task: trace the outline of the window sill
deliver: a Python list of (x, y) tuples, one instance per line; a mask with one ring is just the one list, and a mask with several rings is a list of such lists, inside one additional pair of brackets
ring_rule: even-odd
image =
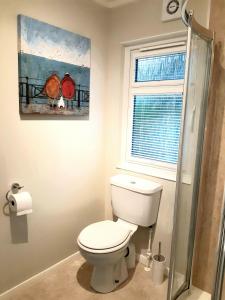
[[(118, 164), (116, 168), (141, 174), (159, 178), (171, 181), (176, 182), (176, 170), (171, 170), (164, 168), (164, 169), (159, 167), (153, 166), (144, 166), (144, 165), (127, 162), (123, 162), (119, 164)], [(191, 185), (189, 184), (193, 183), (191, 181), (191, 177), (189, 174), (185, 174), (183, 178), (183, 183)]]

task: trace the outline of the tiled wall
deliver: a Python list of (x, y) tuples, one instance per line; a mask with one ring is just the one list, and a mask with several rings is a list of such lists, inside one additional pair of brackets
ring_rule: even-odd
[(193, 275), (193, 284), (198, 287), (208, 292), (212, 291), (216, 260), (216, 254), (220, 221), (220, 216), (222, 207), (223, 191), (225, 179), (225, 17), (225, 0), (212, 0), (211, 9), (210, 28), (215, 31), (215, 56), (211, 92), (208, 110), (205, 146), (203, 162), (203, 174), (201, 183), (199, 204), (197, 230), (195, 255)]

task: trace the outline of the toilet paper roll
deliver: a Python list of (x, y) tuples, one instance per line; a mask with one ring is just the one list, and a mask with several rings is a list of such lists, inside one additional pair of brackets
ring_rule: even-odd
[(29, 192), (23, 191), (25, 192), (20, 192), (16, 194), (11, 194), (9, 197), (9, 202), (10, 210), (15, 213), (16, 213), (17, 216), (19, 216), (32, 213), (32, 198)]

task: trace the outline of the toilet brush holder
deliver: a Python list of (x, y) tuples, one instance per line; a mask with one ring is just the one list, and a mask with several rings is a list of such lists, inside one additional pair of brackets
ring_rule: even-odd
[(154, 284), (158, 285), (162, 284), (164, 280), (165, 266), (165, 260), (166, 262), (165, 256), (161, 255), (155, 255), (153, 256), (152, 267), (152, 280)]

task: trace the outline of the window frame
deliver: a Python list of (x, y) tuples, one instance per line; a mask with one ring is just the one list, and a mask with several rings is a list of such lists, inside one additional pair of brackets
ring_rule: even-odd
[[(131, 171), (175, 181), (176, 179), (176, 173), (177, 165), (175, 164), (140, 158), (136, 158), (131, 155), (132, 132), (134, 95), (158, 94), (173, 93), (183, 93), (184, 79), (180, 80), (169, 80), (145, 82), (135, 82), (135, 75), (136, 59), (141, 57), (158, 56), (161, 54), (186, 52), (185, 38), (181, 39), (178, 41), (171, 40), (163, 43), (163, 41), (158, 45), (151, 44), (143, 45), (140, 44), (135, 46), (125, 47), (124, 64), (123, 100), (122, 121), (122, 130), (121, 153), (121, 161), (117, 168), (125, 169)], [(143, 46), (147, 46), (144, 49)]]

